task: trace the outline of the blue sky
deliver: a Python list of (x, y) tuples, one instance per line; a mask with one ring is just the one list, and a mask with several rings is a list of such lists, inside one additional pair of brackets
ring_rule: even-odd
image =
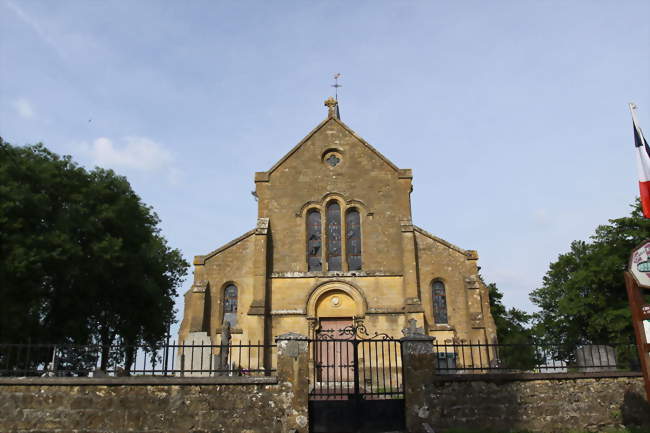
[[(15, 145), (43, 142), (54, 151), (71, 155), (83, 165), (109, 167), (128, 177), (137, 193), (160, 214), (164, 236), (188, 258), (211, 251), (255, 226), (254, 172), (267, 170), (327, 115), (322, 101), (332, 93), (332, 75), (342, 72), (340, 98), (342, 120), (400, 167), (414, 170), (413, 216), (415, 224), (466, 249), (478, 249), (484, 278), (499, 285), (508, 305), (534, 310), (527, 293), (540, 285), (549, 264), (576, 239), (586, 239), (597, 225), (626, 214), (637, 190), (631, 122), (627, 102), (637, 102), (641, 126), (650, 131), (650, 1), (240, 1), (38, 1), (0, 0), (0, 136)], [(189, 288), (191, 275), (180, 292)]]

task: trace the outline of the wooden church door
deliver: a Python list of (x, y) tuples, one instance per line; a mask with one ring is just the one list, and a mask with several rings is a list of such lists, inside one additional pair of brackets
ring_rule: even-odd
[(354, 374), (354, 362), (353, 345), (345, 340), (352, 340), (355, 336), (350, 334), (345, 334), (340, 331), (347, 327), (351, 327), (353, 323), (351, 318), (333, 318), (329, 319), (320, 319), (320, 329), (317, 338), (317, 365), (319, 366), (320, 378), (322, 382), (353, 382)]

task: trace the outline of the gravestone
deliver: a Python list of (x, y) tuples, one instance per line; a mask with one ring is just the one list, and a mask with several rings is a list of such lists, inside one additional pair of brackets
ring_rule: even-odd
[(585, 345), (575, 350), (577, 351), (575, 352), (577, 365), (580, 371), (589, 372), (608, 371), (617, 370), (616, 354), (615, 350), (612, 346), (602, 345)]
[(190, 332), (178, 350), (176, 364), (181, 371), (176, 375), (194, 377), (209, 376), (211, 367), (212, 355), (211, 339), (206, 332)]

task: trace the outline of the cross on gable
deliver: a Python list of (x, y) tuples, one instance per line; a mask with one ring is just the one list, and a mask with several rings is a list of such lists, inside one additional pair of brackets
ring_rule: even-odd
[(328, 107), (329, 109), (333, 109), (337, 104), (337, 102), (334, 98), (330, 96), (325, 100), (324, 105)]

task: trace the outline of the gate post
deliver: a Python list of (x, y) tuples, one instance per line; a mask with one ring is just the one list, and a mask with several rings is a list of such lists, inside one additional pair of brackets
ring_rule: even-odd
[(412, 318), (409, 322), (409, 327), (401, 331), (406, 336), (401, 339), (402, 344), (403, 380), (404, 385), (405, 413), (407, 431), (411, 433), (429, 433), (427, 420), (430, 410), (425, 404), (426, 398), (423, 384), (429, 383), (434, 372), (434, 365), (433, 337), (426, 335), (423, 328), (416, 328), (416, 321)]
[(288, 418), (288, 423), (282, 431), (300, 433), (308, 433), (309, 428), (308, 415), (308, 395), (309, 391), (308, 368), (308, 341), (306, 336), (295, 333), (287, 333), (276, 337), (277, 349), (277, 374), (279, 383), (284, 388), (287, 383), (291, 384), (290, 394), (291, 398), (291, 405), (290, 409), (294, 415)]

